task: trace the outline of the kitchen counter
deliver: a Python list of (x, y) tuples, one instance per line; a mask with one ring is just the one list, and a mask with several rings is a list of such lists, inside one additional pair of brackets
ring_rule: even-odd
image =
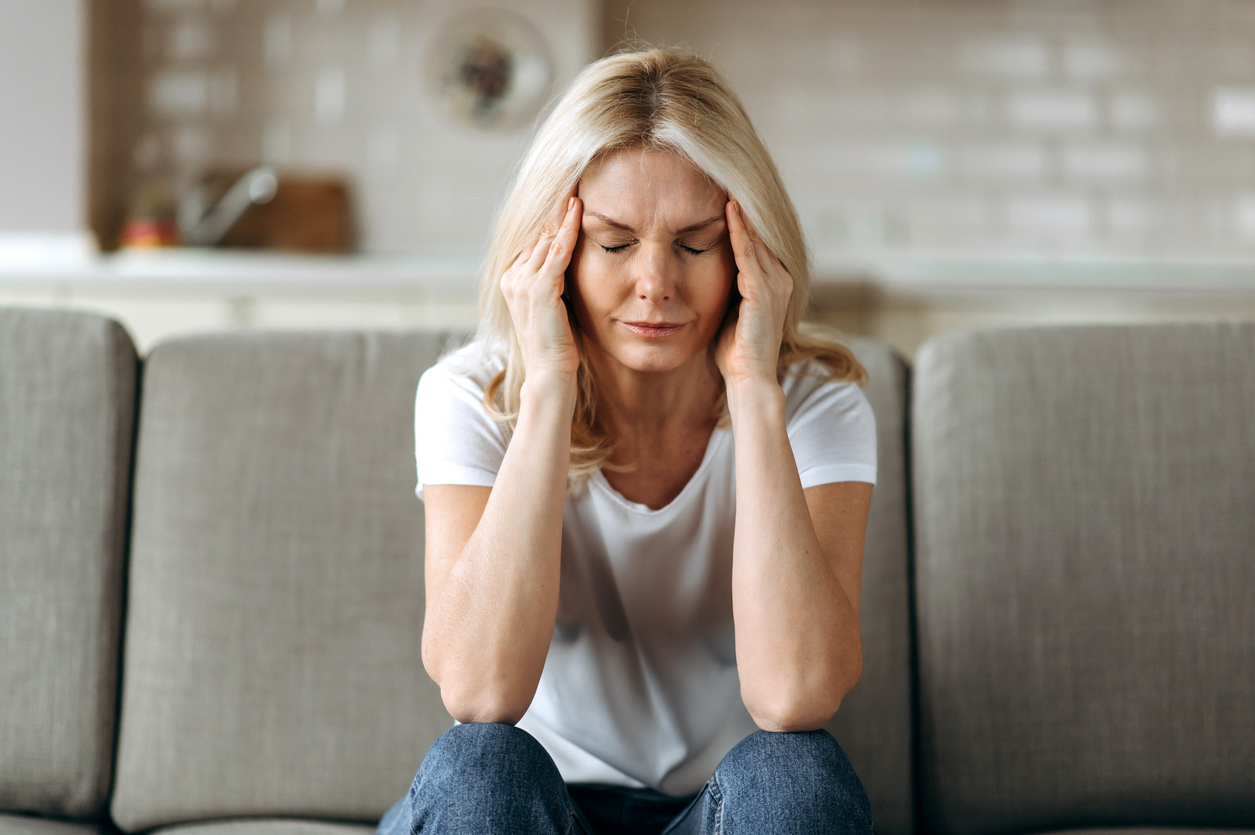
[(818, 255), (814, 268), (817, 285), (834, 276), (859, 276), (880, 289), (893, 294), (927, 297), (937, 294), (976, 292), (1003, 292), (1080, 291), (1144, 293), (1243, 294), (1255, 295), (1255, 258), (1153, 259), (1089, 255), (970, 254), (947, 252), (922, 252), (902, 253), (878, 252)]
[[(167, 337), (222, 328), (383, 328), (433, 327), (468, 330), (476, 324), (476, 261), (465, 256), (409, 255), (308, 256), (276, 253), (188, 249), (126, 252), (101, 256), (88, 251), (65, 257), (6, 257), (0, 246), (0, 304), (85, 308), (113, 316), (126, 323), (142, 352)], [(817, 317), (846, 331), (883, 337), (909, 357), (926, 337), (949, 328), (1014, 323), (1236, 318), (1255, 318), (1255, 259), (1169, 261), (1082, 257), (976, 256), (942, 252), (901, 254), (880, 251), (860, 253), (822, 253), (816, 258), (813, 300)]]
[[(60, 286), (85, 290), (170, 293), (256, 293), (264, 295), (413, 295), (473, 298), (479, 264), (471, 257), (452, 255), (363, 255), (331, 256), (184, 248), (167, 250), (131, 251), (69, 259), (7, 260), (0, 254), (0, 286), (10, 289)], [(814, 271), (816, 285), (862, 285), (901, 295), (1058, 290), (1077, 291), (1182, 292), (1212, 294), (1255, 294), (1255, 259), (1159, 260), (1085, 256), (970, 255), (961, 253), (868, 251), (817, 254)]]
[(187, 248), (41, 257), (6, 257), (0, 246), (0, 305), (63, 307), (95, 311), (124, 321), (141, 352), (166, 339), (197, 332), (244, 328), (292, 329), (433, 327), (463, 330), (474, 328), (477, 317), (475, 262), (458, 257), (357, 255), (323, 256)]
[(6, 261), (0, 256), (0, 285), (12, 289), (59, 285), (87, 291), (155, 292), (163, 295), (185, 293), (258, 293), (266, 295), (410, 294), (472, 297), (478, 264), (465, 258), (447, 257), (367, 255), (330, 256), (188, 248), (125, 251), (72, 259)]

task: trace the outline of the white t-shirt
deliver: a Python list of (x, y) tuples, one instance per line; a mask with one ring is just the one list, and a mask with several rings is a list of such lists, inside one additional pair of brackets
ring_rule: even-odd
[[(731, 581), (735, 505), (734, 448), (731, 428), (716, 428), (697, 471), (673, 501), (657, 511), (627, 500), (611, 487), (600, 471), (566, 500), (562, 536), (560, 598), (555, 629), (535, 698), (519, 724), (545, 746), (567, 783), (598, 783), (651, 788), (676, 797), (698, 791), (733, 745), (758, 729), (742, 703), (735, 660)], [(506, 428), (489, 417), (483, 406), (483, 390), (502, 365), (466, 371), (466, 348), (430, 368), (421, 378), (416, 397), (416, 450), (419, 498), (424, 484), (492, 485), (509, 443)], [(787, 431), (804, 488), (839, 481), (876, 482), (875, 418), (861, 389), (853, 383), (832, 383), (816, 375), (790, 374), (784, 381)]]

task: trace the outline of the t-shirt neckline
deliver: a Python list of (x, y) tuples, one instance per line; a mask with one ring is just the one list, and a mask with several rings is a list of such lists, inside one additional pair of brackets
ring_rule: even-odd
[(723, 443), (723, 436), (729, 433), (725, 427), (716, 426), (713, 430), (707, 444), (703, 458), (696, 470), (677, 495), (668, 503), (661, 508), (653, 509), (642, 503), (630, 501), (621, 495), (608, 481), (600, 468), (595, 471), (591, 480), (595, 483), (613, 500), (622, 506), (638, 514), (654, 516), (666, 514), (681, 506), (687, 495), (696, 489), (696, 485), (704, 476), (715, 456), (716, 449)]

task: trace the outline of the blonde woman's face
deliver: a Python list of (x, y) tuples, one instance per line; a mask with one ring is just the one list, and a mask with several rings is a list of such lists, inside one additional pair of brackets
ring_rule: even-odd
[(611, 155), (585, 172), (577, 191), (584, 205), (581, 234), (572, 257), (569, 276), (576, 316), (589, 348), (634, 371), (670, 371), (704, 351), (718, 333), (727, 311), (736, 269), (725, 218), (726, 195), (691, 164), (670, 153), (656, 150), (630, 150)]

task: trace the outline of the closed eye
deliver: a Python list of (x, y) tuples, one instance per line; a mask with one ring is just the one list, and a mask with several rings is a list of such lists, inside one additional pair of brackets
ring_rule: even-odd
[[(622, 251), (632, 245), (632, 243), (625, 243), (617, 246), (606, 246), (602, 244), (598, 244), (606, 253), (617, 253)], [(711, 251), (708, 249), (698, 249), (682, 244), (676, 244), (683, 250), (688, 253), (696, 255)]]

